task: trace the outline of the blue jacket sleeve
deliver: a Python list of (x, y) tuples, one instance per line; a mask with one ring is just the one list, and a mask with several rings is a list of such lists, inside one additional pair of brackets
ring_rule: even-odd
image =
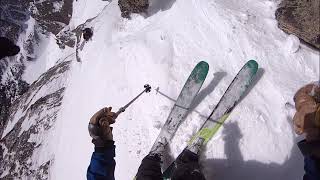
[(313, 154), (315, 154), (319, 152), (320, 148), (320, 141), (310, 142), (304, 140), (300, 142), (299, 141), (298, 145), (301, 151), (304, 156), (304, 166), (305, 174), (303, 178), (303, 180), (320, 180), (320, 159)]
[(320, 175), (319, 162), (320, 160), (315, 158), (311, 156), (306, 156), (304, 161), (305, 163), (304, 167), (305, 171), (305, 176), (304, 174), (303, 180), (318, 180), (320, 179)]
[(114, 159), (115, 155), (115, 146), (113, 141), (109, 141), (111, 142), (106, 146), (102, 148), (100, 147), (96, 147), (95, 150), (92, 155), (90, 164), (87, 170), (87, 179), (90, 180), (114, 180), (114, 174), (115, 166), (116, 164)]

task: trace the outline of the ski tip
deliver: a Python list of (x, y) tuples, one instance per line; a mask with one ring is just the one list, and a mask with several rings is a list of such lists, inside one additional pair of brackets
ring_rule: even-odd
[(202, 68), (207, 69), (209, 69), (209, 64), (205, 61), (201, 61), (196, 65), (202, 66)]
[(209, 70), (209, 65), (208, 63), (204, 61), (200, 61), (196, 66), (193, 71), (192, 74), (197, 76), (197, 78), (198, 82), (202, 82), (202, 84), (204, 80), (205, 80)]
[(255, 60), (249, 60), (247, 63), (248, 67), (252, 69), (256, 69), (257, 70), (259, 65), (258, 64)]

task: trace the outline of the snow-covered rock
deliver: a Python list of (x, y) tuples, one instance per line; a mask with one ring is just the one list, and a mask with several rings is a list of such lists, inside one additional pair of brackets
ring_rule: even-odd
[(1, 149), (0, 158), (0, 173), (1, 179), (48, 179), (49, 175), (50, 166), (54, 160), (54, 156), (52, 144), (50, 142), (54, 133), (54, 127), (55, 123), (58, 118), (65, 89), (68, 81), (69, 67), (72, 62), (68, 59), (51, 68), (38, 79), (38, 80), (31, 84), (29, 90), (16, 100), (10, 108), (10, 113), (7, 124), (1, 134), (1, 138), (0, 145)]
[(282, 0), (275, 14), (276, 18), (279, 22), (279, 28), (288, 33), (293, 34), (300, 38), (301, 40), (318, 49), (320, 49), (320, 30), (319, 26), (320, 22), (320, 0)]

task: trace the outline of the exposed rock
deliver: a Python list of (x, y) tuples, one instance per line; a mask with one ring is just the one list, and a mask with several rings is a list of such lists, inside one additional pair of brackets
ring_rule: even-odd
[[(48, 36), (48, 32), (56, 34), (68, 25), (71, 18), (72, 10), (72, 4), (73, 0), (25, 0), (0, 0), (0, 36), (6, 37), (16, 43), (21, 33), (27, 34), (20, 45), (21, 51), (19, 55), (12, 57), (8, 57), (1, 59), (0, 64), (0, 133), (3, 129), (3, 125), (7, 122), (9, 109), (13, 101), (14, 101), (24, 93), (28, 88), (28, 84), (22, 80), (22, 75), (25, 68), (24, 61), (33, 61), (37, 58), (34, 52), (34, 48), (38, 48), (35, 46), (40, 46), (40, 35)], [(28, 23), (33, 26), (29, 28), (26, 22), (29, 21), (31, 16), (35, 19), (34, 23)], [(73, 41), (66, 42), (67, 45), (75, 45), (75, 37)], [(26, 33), (27, 28), (33, 30)]]
[(20, 79), (16, 80), (16, 79), (12, 80), (9, 80), (4, 83), (6, 84), (0, 84), (0, 103), (1, 101), (0, 108), (0, 134), (1, 134), (4, 128), (4, 127), (8, 120), (9, 114), (9, 109), (11, 106), (14, 100), (15, 100), (23, 94), (28, 90), (29, 86), (26, 82)]
[[(83, 30), (97, 17), (92, 17), (94, 18), (87, 19), (85, 23), (78, 25), (76, 29), (71, 30), (69, 26), (66, 26), (60, 33), (56, 35), (57, 39), (57, 44), (58, 44), (60, 48), (65, 48), (65, 46), (68, 46), (73, 48), (76, 44), (77, 48), (76, 54), (77, 53), (78, 53), (79, 46), (81, 46), (81, 41), (83, 33)], [(77, 55), (77, 61), (79, 62), (81, 61)]]
[[(73, 0), (28, 0), (24, 1), (20, 0), (0, 0), (0, 36), (4, 36), (14, 41), (16, 41), (21, 33), (27, 28), (26, 22), (32, 17), (36, 20), (35, 24), (35, 28), (43, 34), (50, 32), (56, 35), (68, 25), (72, 16), (73, 6), (72, 7)], [(39, 29), (38, 26), (41, 26), (42, 29)], [(36, 33), (33, 34), (36, 35)]]
[[(1, 59), (0, 64), (0, 165), (0, 179), (48, 179), (48, 176), (53, 157), (48, 151), (42, 154), (48, 154), (48, 158), (41, 158), (41, 162), (34, 160), (38, 153), (42, 151), (48, 135), (51, 131), (51, 128), (56, 120), (65, 89), (66, 82), (64, 76), (68, 71), (70, 64), (70, 59), (75, 58), (71, 56), (62, 62), (50, 69), (30, 86), (22, 79), (26, 61), (32, 61), (37, 58), (34, 53), (36, 46), (40, 46), (40, 36), (44, 37), (50, 33), (56, 34), (67, 27), (71, 18), (73, 0), (0, 0), (0, 36), (5, 36), (15, 43), (19, 40), (22, 53), (12, 57), (8, 57)], [(26, 36), (19, 36), (23, 34)]]
[(278, 23), (279, 28), (288, 33), (296, 35), (298, 37), (312, 46), (320, 49), (320, 25), (319, 27), (320, 21), (320, 0), (283, 0), (279, 6), (276, 12), (276, 19), (278, 20), (279, 24)]
[(16, 179), (48, 179), (50, 168), (50, 164), (53, 159), (52, 152), (46, 150), (47, 157), (42, 158), (42, 162), (36, 161), (33, 158), (37, 157), (37, 153), (43, 151), (44, 145), (48, 140), (46, 139), (57, 118), (60, 108), (67, 81), (67, 75), (71, 61), (64, 61), (51, 68), (30, 86), (29, 90), (16, 100), (10, 108), (9, 119), (6, 125), (6, 129), (1, 133), (3, 137), (0, 141), (0, 156), (0, 176), (5, 179), (10, 179), (14, 177)]
[(130, 14), (133, 13), (143, 13), (147, 12), (149, 5), (149, 0), (119, 0), (118, 3), (119, 6), (122, 13), (121, 12), (122, 17), (126, 18), (130, 18)]
[(31, 12), (32, 12), (31, 16), (45, 29), (49, 32), (51, 32), (55, 35), (59, 33), (66, 25), (68, 25), (72, 16), (73, 6), (72, 7), (73, 0), (41, 0), (36, 1), (30, 0), (29, 1), (31, 5)]
[(56, 35), (57, 39), (57, 43), (60, 48), (63, 49), (65, 48), (65, 46), (71, 47), (73, 48), (75, 46), (76, 42), (76, 37), (75, 32), (70, 30), (69, 26), (66, 27)]

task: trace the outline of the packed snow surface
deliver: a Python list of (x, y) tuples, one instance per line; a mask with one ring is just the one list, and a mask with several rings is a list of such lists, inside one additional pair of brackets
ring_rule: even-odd
[(121, 18), (117, 1), (105, 2), (98, 0), (74, 1), (74, 14), (71, 25), (75, 27), (89, 19), (95, 17), (87, 26), (93, 27), (94, 33), (91, 41), (87, 42), (79, 55), (82, 62), (74, 62), (69, 86), (67, 88), (60, 117), (55, 126), (55, 138), (51, 142), (55, 147), (55, 159), (49, 179), (86, 179), (86, 172), (93, 149), (87, 129), (88, 122), (91, 116), (102, 107), (111, 106), (116, 111), (143, 90), (143, 84), (150, 83), (153, 88), (160, 87), (161, 93), (152, 92), (144, 95), (119, 116), (113, 130), (116, 147), (116, 168), (115, 175), (117, 180), (133, 179), (142, 159), (149, 151), (160, 130), (158, 125), (164, 123), (183, 85), (195, 65), (202, 60), (209, 63), (210, 71), (190, 113), (177, 132), (170, 147), (171, 156), (176, 157), (185, 146), (190, 137), (195, 133), (217, 103), (236, 74), (248, 60), (254, 59), (261, 65), (253, 85), (245, 97), (232, 112), (226, 123), (208, 144), (201, 156), (201, 164), (207, 179), (231, 180), (235, 179), (284, 180), (295, 180), (302, 179), (303, 171), (303, 160), (296, 146), (297, 138), (292, 129), (291, 122), (293, 111), (287, 104), (293, 104), (293, 96), (297, 89), (303, 85), (319, 79), (319, 53), (301, 44), (296, 37), (287, 35), (278, 28), (274, 13), (279, 2), (275, 0), (176, 0), (152, 1), (149, 13), (144, 16), (133, 14), (131, 20)]

